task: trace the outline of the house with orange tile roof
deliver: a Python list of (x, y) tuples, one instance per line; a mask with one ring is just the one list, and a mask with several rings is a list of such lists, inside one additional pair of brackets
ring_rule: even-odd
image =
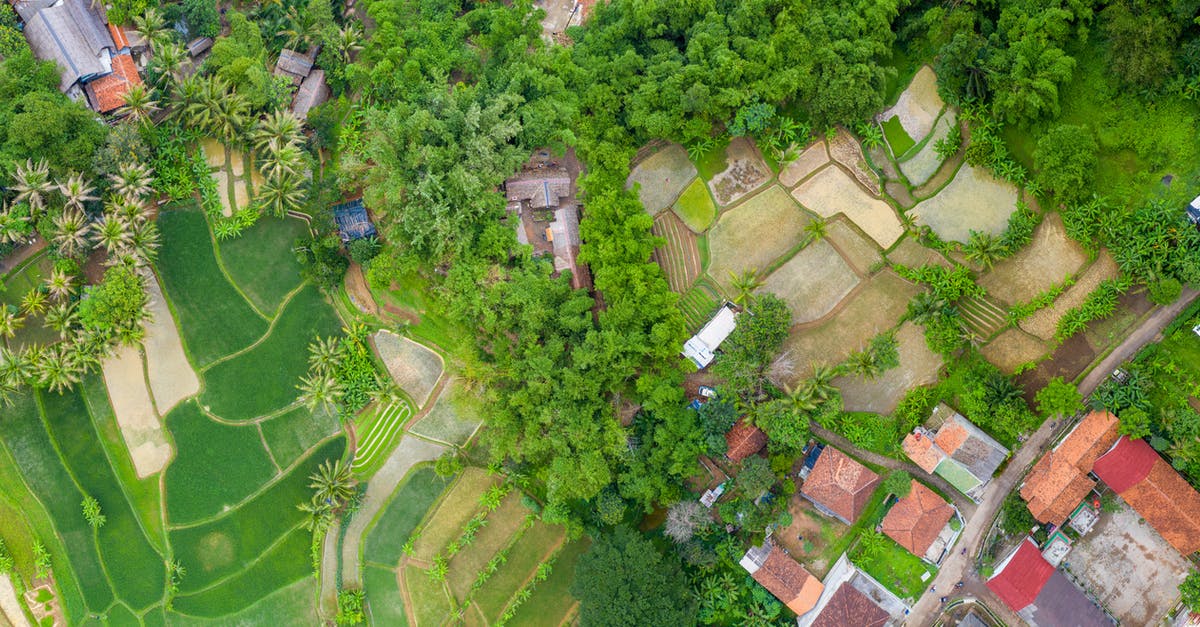
[(752, 455), (757, 454), (768, 443), (768, 437), (760, 428), (745, 421), (744, 417), (738, 419), (726, 434), (727, 451), (725, 456), (732, 462), (737, 463)]
[(1112, 448), (1096, 460), (1093, 470), (1098, 477), (1124, 500), (1173, 547), (1186, 557), (1200, 550), (1200, 494), (1144, 440), (1133, 440), (1123, 435)]
[(891, 627), (901, 624), (911, 609), (905, 602), (851, 562), (844, 552), (830, 569), (823, 581), (824, 589), (812, 610), (796, 618), (797, 627)]
[(955, 509), (940, 496), (925, 485), (913, 480), (909, 494), (893, 503), (881, 523), (881, 531), (913, 554), (934, 565), (940, 564), (959, 534), (950, 522), (957, 516)]
[(805, 614), (813, 608), (824, 589), (822, 582), (810, 573), (768, 537), (762, 546), (751, 547), (740, 561), (740, 565), (751, 574), (752, 578), (775, 596), (797, 615)]
[(126, 52), (112, 57), (112, 73), (89, 82), (83, 87), (92, 110), (106, 114), (116, 112), (125, 105), (125, 95), (132, 86), (143, 84), (136, 65), (130, 53)]
[(1020, 492), (1034, 518), (1040, 522), (1061, 527), (1076, 507), (1096, 485), (1096, 481), (1089, 477), (1096, 460), (1117, 442), (1117, 417), (1108, 412), (1091, 412), (1072, 429), (1062, 441), (1038, 460), (1020, 487)]
[(926, 472), (941, 476), (967, 496), (978, 502), (982, 496), (983, 491), (999, 467), (1009, 455), (1010, 451), (949, 406), (942, 403), (933, 410), (929, 423), (930, 427), (919, 426), (903, 440), (902, 447), (908, 457)]
[(851, 524), (859, 518), (881, 480), (880, 476), (835, 448), (826, 445), (805, 479), (800, 492), (802, 496), (814, 504), (818, 510), (847, 524)]

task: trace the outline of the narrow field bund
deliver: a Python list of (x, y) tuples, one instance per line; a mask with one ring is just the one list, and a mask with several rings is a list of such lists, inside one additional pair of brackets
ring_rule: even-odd
[(414, 412), (407, 403), (399, 403), (390, 405), (378, 414), (367, 433), (360, 442), (351, 467), (353, 471), (358, 472), (370, 466), (379, 454), (390, 450), (390, 445), (396, 440), (396, 435), (402, 431), (404, 425)]

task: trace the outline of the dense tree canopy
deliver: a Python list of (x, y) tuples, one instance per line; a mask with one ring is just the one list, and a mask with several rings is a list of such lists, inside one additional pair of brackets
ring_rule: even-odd
[(582, 556), (577, 566), (571, 592), (580, 602), (580, 624), (585, 626), (642, 625), (686, 625), (694, 623), (696, 607), (677, 558), (660, 552), (649, 539), (626, 527), (619, 527), (596, 538), (589, 551)]

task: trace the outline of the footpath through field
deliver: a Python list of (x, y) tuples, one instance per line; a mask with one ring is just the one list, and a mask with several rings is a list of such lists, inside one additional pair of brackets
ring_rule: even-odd
[[(994, 480), (973, 516), (969, 518), (956, 548), (942, 565), (930, 588), (914, 606), (905, 625), (922, 626), (930, 624), (940, 611), (940, 597), (954, 592), (954, 583), (965, 581), (964, 592), (980, 599), (1009, 625), (1020, 625), (1024, 622), (985, 587), (974, 567), (974, 554), (980, 550), (980, 545), (1003, 501), (1025, 475), (1029, 468), (1045, 449), (1051, 440), (1060, 421), (1046, 420), (1015, 454), (1002, 474)], [(1171, 305), (1155, 310), (1085, 377), (1079, 386), (1080, 393), (1087, 397), (1121, 363), (1131, 357), (1149, 342), (1154, 341), (1165, 327), (1200, 294), (1197, 290), (1185, 289), (1180, 299)], [(968, 550), (965, 556), (961, 551), (962, 546)]]

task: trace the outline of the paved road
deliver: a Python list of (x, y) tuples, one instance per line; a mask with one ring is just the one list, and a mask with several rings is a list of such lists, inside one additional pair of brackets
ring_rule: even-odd
[[(1024, 444), (1016, 453), (1003, 473), (992, 482), (983, 501), (968, 521), (956, 548), (967, 547), (967, 554), (956, 551), (944, 562), (931, 590), (927, 591), (914, 607), (905, 624), (916, 626), (930, 625), (940, 610), (939, 598), (954, 591), (953, 586), (957, 581), (965, 581), (964, 588), (957, 593), (974, 595), (1012, 626), (1020, 625), (1024, 623), (986, 587), (973, 568), (973, 555), (979, 551), (981, 543), (1005, 497), (1020, 483), (1029, 468), (1050, 442), (1060, 421), (1047, 420)], [(1079, 390), (1084, 396), (1090, 395), (1095, 389), (1115, 368), (1138, 352), (1145, 345), (1156, 340), (1163, 329), (1185, 308), (1200, 295), (1197, 290), (1185, 289), (1180, 299), (1171, 305), (1159, 308), (1152, 313), (1115, 349), (1096, 366), (1080, 383)]]

